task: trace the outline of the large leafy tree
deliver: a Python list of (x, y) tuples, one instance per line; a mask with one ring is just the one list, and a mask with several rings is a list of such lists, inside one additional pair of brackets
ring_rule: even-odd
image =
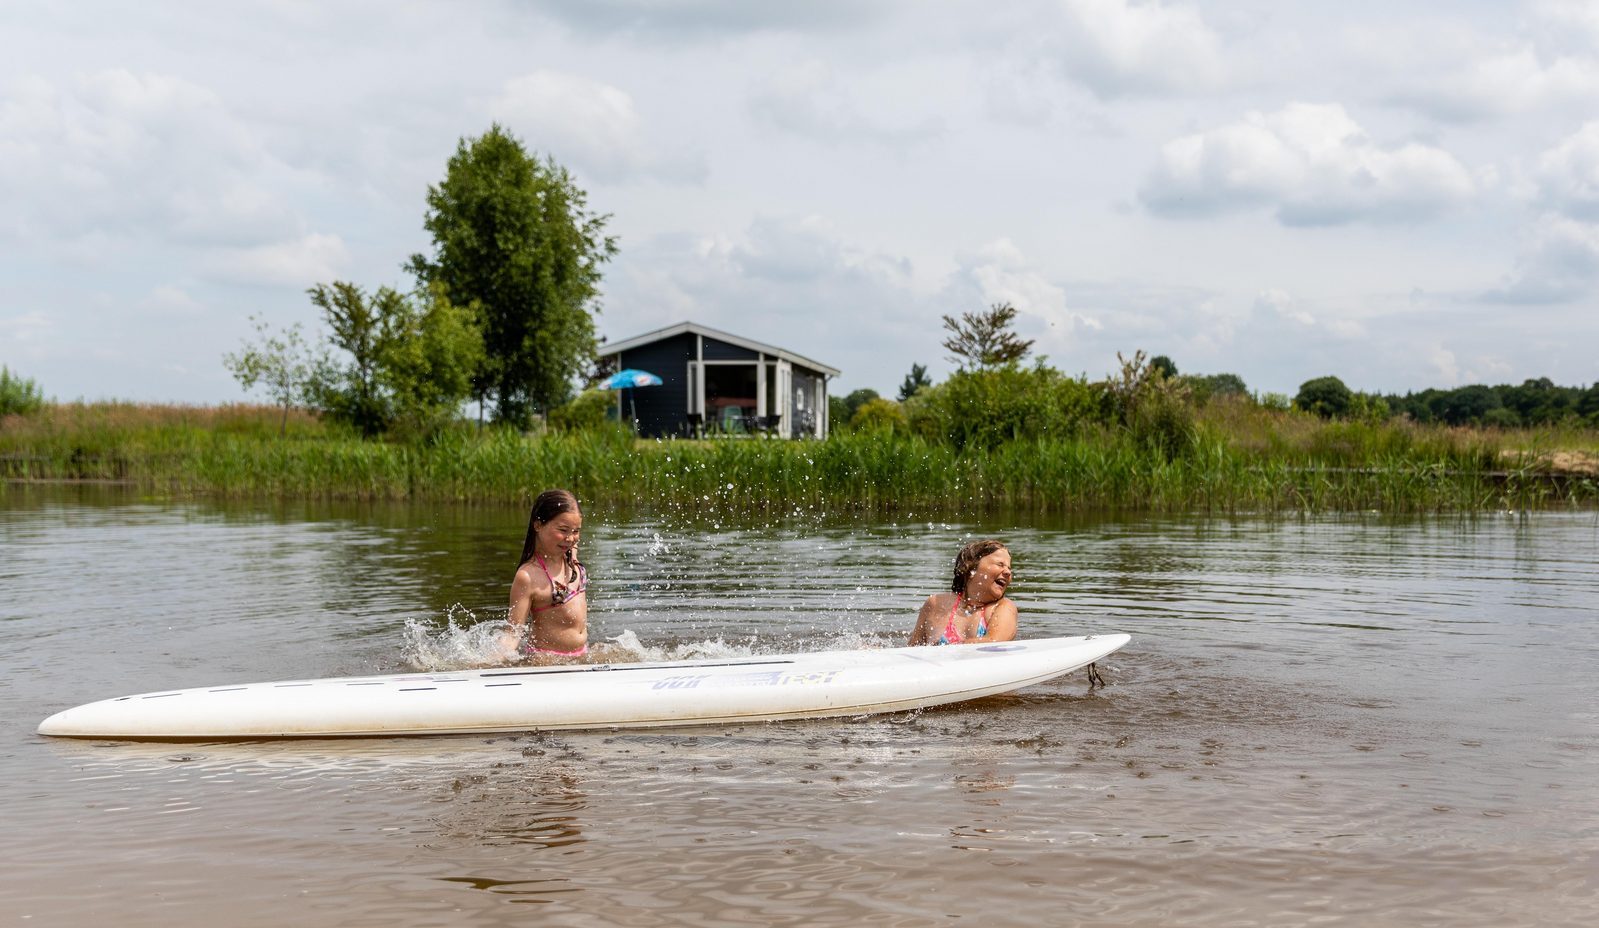
[(493, 400), (497, 419), (524, 426), (533, 413), (566, 400), (572, 380), (587, 369), (596, 347), (592, 313), (596, 311), (602, 264), (616, 253), (615, 238), (602, 234), (609, 217), (588, 212), (585, 193), (555, 160), (534, 158), (514, 136), (496, 123), (482, 137), (461, 140), (441, 183), (429, 188), (424, 226), (434, 239), (432, 255), (415, 255), (409, 265), (424, 283), (441, 285), (453, 304), (478, 304), (486, 355), (473, 376), (472, 391), (478, 401)]

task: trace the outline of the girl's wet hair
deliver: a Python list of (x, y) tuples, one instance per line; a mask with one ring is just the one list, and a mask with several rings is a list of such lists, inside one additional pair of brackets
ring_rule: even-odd
[(963, 593), (967, 582), (975, 573), (981, 560), (988, 555), (1000, 550), (1006, 550), (1008, 546), (1001, 541), (991, 539), (973, 542), (963, 546), (957, 554), (953, 565), (952, 592)]
[(537, 540), (536, 533), (538, 527), (551, 521), (560, 515), (570, 512), (582, 514), (577, 499), (572, 493), (563, 489), (550, 489), (541, 493), (532, 504), (527, 532), (518, 568), (532, 559), (535, 553)]

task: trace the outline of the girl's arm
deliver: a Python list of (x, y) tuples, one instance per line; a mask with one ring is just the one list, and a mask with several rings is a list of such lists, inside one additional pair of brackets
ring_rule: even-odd
[(909, 646), (931, 645), (939, 633), (935, 630), (939, 613), (938, 604), (938, 595), (934, 594), (928, 597), (921, 608), (916, 624), (909, 638)]
[(1008, 598), (1002, 598), (993, 608), (988, 620), (988, 633), (985, 640), (999, 642), (1015, 640), (1018, 628), (1018, 610), (1014, 602)]
[(507, 620), (509, 625), (507, 632), (501, 638), (502, 648), (507, 651), (508, 656), (514, 657), (523, 635), (532, 633), (527, 625), (531, 610), (534, 582), (530, 571), (524, 567), (517, 570), (510, 592), (510, 602)]

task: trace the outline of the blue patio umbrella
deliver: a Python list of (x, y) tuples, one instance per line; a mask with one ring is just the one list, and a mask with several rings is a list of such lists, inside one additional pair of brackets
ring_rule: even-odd
[[(628, 390), (638, 387), (661, 385), (664, 381), (658, 376), (650, 372), (634, 369), (624, 369), (604, 379), (597, 385), (599, 389), (608, 390)], [(636, 400), (634, 406), (634, 418), (636, 418)]]
[(598, 385), (599, 389), (610, 390), (616, 390), (637, 387), (660, 385), (664, 382), (659, 376), (645, 371), (634, 369), (624, 369), (602, 380)]

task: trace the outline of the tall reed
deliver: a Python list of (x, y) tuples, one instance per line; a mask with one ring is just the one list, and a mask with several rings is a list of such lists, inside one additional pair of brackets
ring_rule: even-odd
[(124, 404), (69, 404), (0, 422), (0, 476), (16, 479), (121, 479), (152, 490), (185, 494), (378, 499), (437, 499), (522, 504), (547, 486), (567, 486), (584, 499), (712, 511), (800, 508), (977, 511), (1006, 506), (1051, 511), (1106, 509), (1169, 511), (1383, 510), (1407, 511), (1584, 506), (1599, 504), (1599, 479), (1579, 472), (1550, 475), (1548, 439), (1527, 451), (1528, 436), (1399, 425), (1322, 424), (1266, 410), (1206, 412), (1187, 450), (1174, 456), (1115, 426), (963, 449), (915, 435), (885, 431), (840, 435), (820, 442), (749, 439), (651, 441), (634, 439), (614, 430), (535, 436), (463, 425), (422, 443), (370, 441), (299, 414), (283, 424), (280, 410), (268, 407), (137, 407)]

